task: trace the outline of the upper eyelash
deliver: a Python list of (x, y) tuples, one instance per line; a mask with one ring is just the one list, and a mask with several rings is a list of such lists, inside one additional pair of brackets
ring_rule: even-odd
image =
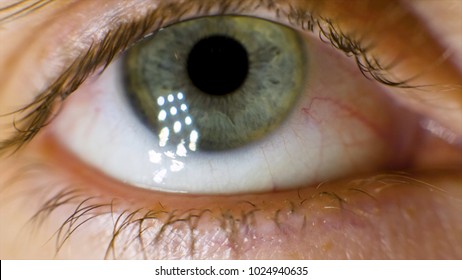
[(405, 81), (397, 81), (387, 78), (386, 74), (390, 67), (383, 67), (377, 58), (369, 54), (369, 48), (351, 35), (343, 33), (339, 27), (330, 19), (321, 17), (315, 18), (312, 13), (300, 7), (290, 6), (286, 12), (276, 5), (274, 0), (260, 0), (222, 1), (218, 3), (206, 0), (200, 4), (196, 2), (176, 3), (163, 3), (156, 9), (143, 18), (127, 23), (122, 23), (107, 33), (101, 42), (92, 44), (85, 53), (76, 59), (71, 64), (45, 91), (41, 93), (29, 104), (6, 115), (23, 114), (22, 118), (14, 119), (13, 124), (16, 131), (13, 136), (0, 142), (0, 156), (10, 150), (13, 154), (34, 138), (41, 129), (54, 119), (53, 111), (57, 98), (61, 102), (76, 90), (84, 82), (86, 78), (100, 68), (105, 69), (118, 54), (147, 35), (150, 30), (157, 30), (163, 26), (165, 21), (169, 20), (174, 14), (177, 21), (181, 21), (182, 16), (193, 9), (199, 13), (208, 12), (214, 9), (218, 9), (217, 15), (236, 14), (250, 10), (254, 10), (263, 5), (268, 9), (275, 12), (276, 17), (285, 16), (293, 24), (301, 28), (313, 32), (316, 27), (321, 41), (329, 43), (335, 48), (343, 52), (348, 56), (353, 56), (361, 72), (366, 78), (375, 80), (384, 85), (394, 87), (415, 87), (408, 84), (409, 80)]

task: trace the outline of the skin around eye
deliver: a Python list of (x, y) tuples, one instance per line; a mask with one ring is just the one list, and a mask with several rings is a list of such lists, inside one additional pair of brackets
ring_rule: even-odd
[[(175, 195), (131, 188), (88, 167), (57, 145), (51, 129), (44, 129), (38, 138), (12, 157), (0, 159), (0, 222), (9, 226), (0, 228), (0, 257), (5, 258), (203, 258), (262, 258), (419, 258), (444, 259), (461, 257), (461, 188), (460, 165), (441, 166), (432, 170), (398, 173), (377, 172), (290, 191), (232, 196), (207, 196)], [(422, 156), (431, 151), (442, 151), (444, 146), (450, 155), (457, 155), (458, 149), (429, 137), (428, 146), (423, 142), (417, 153)], [(75, 102), (86, 100), (80, 94), (73, 96)], [(427, 167), (434, 164), (434, 158), (430, 154), (431, 159)], [(364, 87), (360, 84), (355, 87), (359, 91)], [(356, 78), (347, 83), (357, 83)], [(451, 20), (441, 16), (440, 20)], [(448, 163), (446, 156), (442, 163)]]

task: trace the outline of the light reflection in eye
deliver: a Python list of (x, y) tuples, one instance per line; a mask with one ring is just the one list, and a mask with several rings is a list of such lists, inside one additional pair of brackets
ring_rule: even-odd
[(167, 173), (167, 170), (164, 168), (159, 171), (154, 172), (153, 179), (153, 181), (159, 184), (163, 182), (165, 177)]
[(151, 162), (156, 164), (161, 163), (162, 159), (162, 154), (153, 150), (150, 150), (149, 153), (149, 158), (150, 162)]
[[(193, 123), (192, 118), (188, 113), (188, 109), (186, 104), (180, 101), (184, 100), (184, 95), (181, 91), (176, 94), (169, 94), (167, 97), (167, 104), (164, 97), (160, 97), (157, 99), (157, 103), (161, 108), (164, 107), (170, 106), (169, 112), (172, 117), (169, 117), (170, 123), (164, 123), (168, 117), (167, 109), (162, 109), (159, 111), (158, 120), (165, 124), (165, 126), (161, 128), (158, 136), (159, 142), (159, 147), (167, 149), (162, 152), (155, 150), (148, 151), (149, 161), (154, 164), (164, 166), (167, 164), (169, 166), (168, 171), (165, 167), (153, 173), (153, 181), (156, 183), (161, 184), (169, 172), (179, 172), (184, 168), (185, 163), (178, 159), (186, 157), (188, 153), (188, 149), (191, 151), (196, 151), (197, 143), (199, 136), (198, 132), (191, 127)], [(172, 152), (171, 148), (176, 146), (176, 151)], [(176, 135), (170, 135), (172, 130)], [(185, 140), (184, 135), (190, 135)], [(177, 109), (181, 107), (181, 111)], [(183, 119), (185, 123), (181, 123)]]
[(163, 96), (159, 96), (161, 97), (158, 97), (157, 102), (159, 106), (163, 106), (165, 103), (165, 98)]
[(192, 130), (190, 134), (190, 139), (189, 137), (190, 142), (189, 144), (189, 148), (191, 151), (195, 151), (197, 147), (196, 144), (199, 138), (198, 132), (194, 130)]
[(178, 121), (177, 120), (174, 124), (174, 131), (175, 133), (179, 133), (181, 130), (182, 126), (180, 122)]
[(168, 127), (165, 127), (160, 130), (159, 139), (159, 146), (161, 147), (165, 147), (167, 144), (169, 138), (170, 132), (170, 131)]
[(159, 121), (165, 121), (167, 116), (167, 112), (165, 110), (161, 110), (159, 113), (158, 117)]
[[(158, 120), (162, 123), (169, 119), (169, 123), (165, 123), (165, 126), (160, 128), (160, 131), (158, 135), (159, 143), (160, 147), (176, 147), (176, 154), (181, 157), (185, 157), (187, 154), (186, 145), (190, 151), (196, 151), (197, 143), (199, 140), (199, 134), (193, 127), (193, 122), (192, 117), (188, 112), (188, 106), (182, 102), (184, 98), (184, 94), (181, 91), (176, 94), (169, 94), (167, 98), (169, 103), (165, 104), (165, 98), (160, 96), (157, 100), (157, 104), (161, 108), (158, 115)], [(168, 117), (167, 110), (162, 107), (170, 106), (169, 110), (171, 117)], [(175, 135), (170, 135), (170, 131), (173, 131)], [(179, 171), (180, 169), (174, 167), (175, 171)], [(189, 139), (184, 137), (185, 135), (189, 135)]]
[(177, 147), (176, 154), (181, 157), (186, 157), (187, 155), (187, 151), (184, 145), (184, 140), (182, 140), (182, 141)]

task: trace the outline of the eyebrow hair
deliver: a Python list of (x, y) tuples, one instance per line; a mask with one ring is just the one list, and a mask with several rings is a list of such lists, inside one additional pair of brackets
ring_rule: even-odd
[(30, 14), (43, 8), (56, 0), (19, 0), (21, 1), (11, 4), (9, 4), (3, 7), (0, 7), (0, 23), (3, 23), (17, 19)]

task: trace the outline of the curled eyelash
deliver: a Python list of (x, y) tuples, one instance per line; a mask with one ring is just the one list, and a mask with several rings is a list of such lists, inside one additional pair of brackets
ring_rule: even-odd
[(376, 81), (388, 87), (403, 88), (419, 88), (423, 86), (412, 85), (409, 83), (420, 75), (410, 78), (399, 80), (395, 78), (390, 78), (390, 69), (395, 65), (392, 63), (386, 66), (383, 65), (378, 58), (370, 54), (370, 50), (374, 47), (371, 45), (366, 45), (363, 40), (356, 38), (354, 34), (345, 34), (340, 27), (331, 19), (323, 17), (319, 17), (319, 19), (315, 19), (313, 15), (306, 12), (298, 8), (291, 6), (288, 15), (290, 21), (294, 22), (304, 30), (311, 30), (313, 33), (316, 25), (319, 38), (322, 42), (329, 44), (336, 49), (339, 50), (349, 57), (353, 57), (361, 73), (365, 78)]
[(332, 44), (333, 47), (340, 50), (350, 57), (353, 56), (358, 67), (363, 76), (369, 79), (372, 79), (386, 86), (402, 88), (411, 88), (415, 87), (408, 84), (410, 80), (395, 81), (389, 78), (387, 74), (392, 66), (385, 67), (374, 57), (369, 55), (369, 47), (365, 47), (360, 41), (352, 39), (351, 37), (343, 34), (330, 19), (324, 19), (325, 26), (319, 20), (318, 24), (319, 32), (319, 37), (321, 41)]
[[(57, 100), (62, 102), (80, 86), (86, 79), (86, 78), (97, 70), (104, 61), (105, 63), (103, 70), (113, 59), (117, 53), (117, 48), (126, 48), (132, 41), (125, 41), (126, 36), (131, 35), (132, 30), (127, 29), (127, 25), (115, 30), (107, 35), (98, 45), (92, 45), (86, 53), (80, 58), (74, 61), (55, 82), (44, 91), (36, 97), (34, 101), (20, 109), (8, 114), (25, 114), (19, 119), (14, 119), (13, 123), (16, 133), (13, 137), (0, 142), (0, 154), (10, 148), (15, 152), (27, 143), (31, 141), (40, 130), (51, 122), (56, 114), (53, 117), (53, 111)], [(140, 33), (144, 29), (139, 29)]]
[(314, 18), (309, 11), (291, 6), (287, 11), (280, 8), (275, 0), (260, 0), (222, 1), (218, 3), (208, 0), (198, 3), (194, 2), (178, 3), (164, 3), (143, 19), (128, 23), (122, 23), (107, 34), (101, 42), (92, 44), (86, 53), (79, 57), (61, 74), (59, 78), (29, 104), (7, 115), (21, 115), (19, 119), (14, 118), (13, 125), (15, 131), (14, 135), (0, 142), (0, 155), (9, 152), (13, 154), (34, 138), (41, 129), (49, 124), (55, 117), (63, 100), (73, 93), (88, 77), (100, 68), (104, 70), (119, 53), (129, 47), (145, 35), (149, 30), (161, 28), (166, 21), (173, 17), (178, 21), (188, 12), (206, 13), (214, 9), (218, 9), (217, 14), (239, 13), (249, 10), (254, 10), (261, 6), (274, 11), (277, 17), (286, 17), (292, 24), (314, 32), (314, 26), (318, 27), (319, 36), (324, 42), (328, 42), (335, 48), (354, 58), (361, 72), (365, 77), (370, 78), (388, 86), (397, 87), (410, 87), (406, 81), (394, 81), (386, 77), (387, 68), (381, 66), (380, 62), (374, 57), (369, 55), (368, 48), (364, 47), (361, 41), (353, 39), (350, 35), (345, 34), (336, 26), (332, 20), (324, 18)]

